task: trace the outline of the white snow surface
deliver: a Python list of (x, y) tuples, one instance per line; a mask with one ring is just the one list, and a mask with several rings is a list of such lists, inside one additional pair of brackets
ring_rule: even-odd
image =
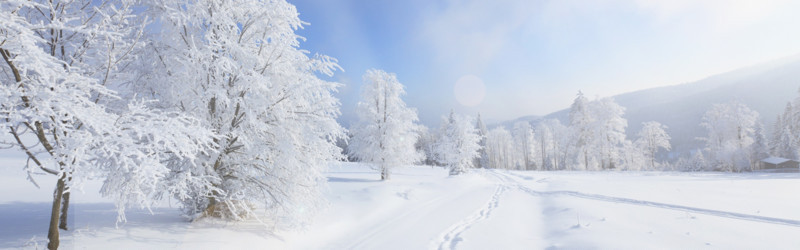
[[(800, 173), (745, 173), (741, 174), (652, 172), (522, 172), (498, 170), (473, 170), (468, 174), (449, 177), (446, 169), (427, 166), (409, 166), (396, 168), (391, 180), (381, 183), (379, 173), (363, 163), (332, 164), (327, 174), (330, 188), (324, 193), (329, 203), (327, 209), (317, 214), (317, 218), (303, 229), (291, 231), (275, 231), (257, 222), (186, 221), (176, 207), (167, 202), (151, 211), (128, 209), (128, 223), (115, 225), (116, 212), (111, 201), (97, 195), (100, 183), (89, 183), (80, 191), (74, 191), (71, 202), (70, 230), (62, 233), (62, 249), (562, 249), (791, 249), (800, 246)], [(0, 194), (0, 249), (44, 248), (54, 179), (49, 176), (37, 177), (41, 190), (27, 182), (21, 167), (25, 160), (1, 157)]]

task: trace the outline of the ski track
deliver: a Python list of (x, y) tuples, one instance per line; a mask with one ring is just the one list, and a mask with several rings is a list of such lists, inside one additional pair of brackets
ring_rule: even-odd
[(493, 211), (499, 206), (500, 199), (503, 194), (508, 188), (506, 185), (497, 185), (496, 190), (489, 201), (486, 206), (479, 210), (474, 214), (455, 224), (445, 231), (448, 232), (440, 237), (437, 244), (439, 250), (451, 249), (455, 249), (458, 243), (462, 241), (461, 234), (463, 233), (473, 226), (481, 221), (488, 219)]
[(357, 238), (356, 240), (350, 241), (352, 243), (343, 249), (364, 249), (363, 245), (367, 243), (376, 235), (386, 230), (393, 228), (394, 224), (403, 220), (407, 217), (411, 215), (419, 212), (425, 209), (433, 206), (440, 203), (445, 200), (445, 197), (441, 196), (432, 199), (416, 206), (399, 215), (394, 217), (390, 220), (383, 223), (373, 228), (366, 233)]
[(757, 222), (791, 226), (796, 227), (800, 227), (800, 221), (796, 220), (763, 216), (732, 212), (694, 207), (664, 203), (626, 198), (609, 196), (596, 194), (590, 194), (573, 191), (537, 191), (523, 185), (519, 181), (515, 180), (504, 173), (500, 173), (496, 171), (490, 171), (493, 175), (500, 177), (502, 180), (512, 182), (518, 189), (531, 195), (540, 197), (547, 196), (569, 196), (586, 199), (643, 206), (682, 211), (703, 214), (720, 217)]

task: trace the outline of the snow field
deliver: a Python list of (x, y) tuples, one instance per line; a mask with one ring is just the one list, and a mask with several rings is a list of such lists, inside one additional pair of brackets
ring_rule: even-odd
[[(787, 192), (770, 193), (776, 188), (799, 187), (798, 174), (773, 174), (769, 176), (758, 174), (633, 173), (615, 172), (588, 173), (581, 172), (497, 172), (507, 177), (506, 181), (519, 183), (518, 187), (544, 199), (540, 207), (544, 223), (547, 248), (583, 249), (590, 248), (613, 249), (650, 249), (654, 248), (681, 249), (692, 249), (712, 247), (723, 249), (790, 249), (800, 243), (793, 235), (800, 233), (800, 221), (794, 220), (800, 202), (791, 200), (794, 195)], [(772, 217), (765, 217), (763, 211), (771, 211)], [(741, 191), (742, 195), (736, 195), (735, 191)]]
[[(738, 174), (716, 173), (606, 172), (521, 172), (497, 170), (474, 170), (466, 175), (449, 177), (447, 169), (424, 166), (397, 167), (390, 181), (381, 182), (379, 173), (362, 163), (333, 164), (327, 173), (329, 188), (325, 193), (329, 203), (326, 210), (316, 214), (316, 220), (300, 230), (275, 232), (258, 222), (228, 222), (209, 220), (190, 222), (181, 217), (177, 207), (166, 202), (150, 212), (130, 209), (127, 224), (115, 225), (116, 211), (112, 203), (96, 195), (97, 183), (87, 183), (83, 193), (74, 192), (70, 231), (62, 235), (62, 248), (99, 249), (370, 249), (577, 249), (791, 249), (799, 245), (800, 219), (796, 211), (800, 211), (800, 203), (792, 191), (800, 189), (800, 175), (796, 173), (758, 173)], [(0, 249), (34, 248), (44, 246), (52, 186), (51, 177), (38, 178), (43, 189), (35, 189), (18, 169), (3, 167), (9, 175), (0, 176), (0, 186), (4, 191), (0, 197)]]

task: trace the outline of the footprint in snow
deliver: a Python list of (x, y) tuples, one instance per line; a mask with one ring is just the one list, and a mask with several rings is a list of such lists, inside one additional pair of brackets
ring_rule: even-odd
[(406, 191), (398, 192), (396, 194), (397, 196), (406, 200), (410, 200), (411, 198), (411, 194), (412, 190), (404, 190)]

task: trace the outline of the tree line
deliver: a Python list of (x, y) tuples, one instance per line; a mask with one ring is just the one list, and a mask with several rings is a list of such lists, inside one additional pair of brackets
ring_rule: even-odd
[[(800, 98), (787, 104), (784, 114), (778, 118), (769, 141), (759, 118), (759, 114), (743, 104), (735, 101), (713, 105), (704, 115), (698, 127), (706, 130), (707, 136), (696, 139), (705, 142), (705, 146), (681, 157), (664, 157), (671, 149), (670, 138), (667, 126), (655, 121), (644, 122), (633, 140), (626, 137), (627, 121), (624, 117), (625, 108), (617, 104), (613, 98), (599, 98), (590, 100), (579, 92), (570, 107), (568, 123), (564, 124), (556, 119), (545, 119), (533, 123), (525, 121), (516, 122), (510, 129), (502, 126), (489, 130), (482, 120), (480, 114), (475, 118), (452, 113), (442, 118), (441, 126), (437, 131), (417, 124), (416, 113), (410, 107), (406, 125), (400, 127), (408, 137), (399, 137), (397, 133), (388, 133), (379, 130), (369, 131), (361, 129), (371, 123), (373, 127), (392, 126), (374, 118), (361, 116), (364, 112), (359, 112), (359, 127), (351, 128), (351, 139), (357, 147), (344, 146), (354, 160), (375, 163), (385, 176), (393, 167), (417, 163), (449, 167), (451, 175), (462, 173), (471, 168), (491, 168), (515, 170), (615, 170), (630, 171), (647, 170), (690, 171), (717, 171), (740, 172), (762, 169), (761, 160), (771, 156), (797, 160), (800, 144), (800, 114)], [(365, 157), (381, 155), (381, 146), (403, 144), (404, 151), (394, 151), (388, 154), (404, 161), (390, 162), (384, 157)], [(400, 96), (405, 92), (393, 92), (394, 99), (389, 102), (405, 106)], [(361, 99), (370, 100), (377, 98), (375, 93), (364, 92)], [(402, 90), (402, 86), (393, 74), (393, 83), (396, 89)], [(375, 147), (367, 148), (362, 146), (374, 140)], [(378, 110), (382, 102), (375, 102), (371, 109)], [(382, 116), (394, 117), (390, 111)], [(358, 105), (370, 105), (367, 101)]]

